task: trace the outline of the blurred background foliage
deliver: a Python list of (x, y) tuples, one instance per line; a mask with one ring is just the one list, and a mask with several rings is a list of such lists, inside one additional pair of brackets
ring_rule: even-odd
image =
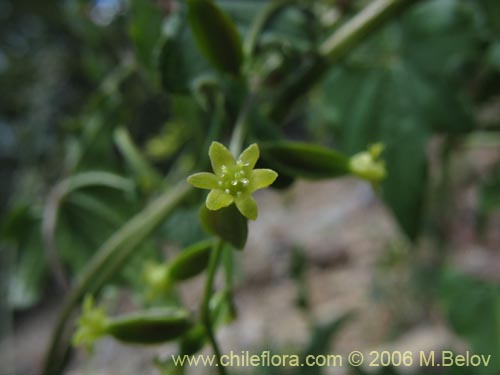
[[(244, 90), (238, 82), (222, 78), (198, 52), (186, 20), (185, 10), (178, 2), (166, 0), (75, 0), (57, 1), (3, 0), (0, 4), (0, 155), (1, 271), (7, 310), (24, 311), (35, 306), (50, 293), (51, 286), (68, 283), (87, 262), (98, 247), (153, 196), (183, 177), (203, 158), (214, 121), (223, 137), (229, 135)], [(424, 0), (365, 41), (345, 59), (331, 67), (315, 88), (292, 108), (291, 114), (279, 126), (263, 111), (253, 114), (254, 138), (262, 140), (285, 137), (313, 142), (354, 154), (374, 142), (384, 142), (388, 176), (381, 189), (383, 199), (404, 233), (414, 244), (426, 236), (443, 239), (440, 225), (450, 180), (449, 153), (475, 135), (498, 146), (500, 126), (500, 2), (496, 0)], [(262, 36), (256, 58), (244, 65), (248, 75), (262, 83), (262, 90), (271, 96), (311, 58), (319, 43), (370, 1), (315, 0), (298, 2), (280, 15)], [(480, 353), (497, 349), (496, 368), (500, 370), (500, 321), (498, 284), (472, 279), (448, 269), (439, 269), (437, 294), (445, 307), (451, 326)], [(195, 194), (167, 220), (155, 236), (141, 245), (139, 262), (160, 257), (161, 244), (167, 241), (182, 247), (204, 237), (197, 220), (199, 193)], [(500, 207), (500, 164), (477, 181), (479, 222), (484, 224)], [(242, 35), (247, 35), (252, 20), (268, 2), (263, 0), (221, 0), (216, 2), (232, 17)], [(437, 161), (428, 152), (430, 142), (437, 139), (444, 145)], [(124, 271), (114, 281), (137, 284), (138, 273)], [(441, 166), (437, 177), (432, 175), (432, 163)], [(325, 330), (333, 335), (337, 324)], [(480, 314), (485, 320), (472, 320)]]

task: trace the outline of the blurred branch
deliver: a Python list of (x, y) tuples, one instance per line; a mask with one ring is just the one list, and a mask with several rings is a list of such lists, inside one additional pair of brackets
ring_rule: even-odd
[(138, 244), (150, 235), (188, 194), (192, 189), (183, 181), (175, 187), (165, 192), (149, 203), (147, 207), (132, 218), (108, 239), (97, 251), (95, 255), (82, 272), (81, 276), (65, 300), (55, 328), (52, 335), (50, 345), (43, 365), (42, 374), (47, 375), (53, 375), (61, 373), (69, 348), (69, 337), (67, 322), (72, 315), (76, 307), (85, 294), (99, 289), (123, 264), (133, 252)]
[(276, 121), (282, 121), (298, 99), (312, 88), (332, 65), (342, 59), (375, 31), (413, 4), (421, 0), (375, 0), (337, 30), (320, 45), (316, 55), (312, 57), (281, 91), (277, 95), (270, 113), (272, 118)]

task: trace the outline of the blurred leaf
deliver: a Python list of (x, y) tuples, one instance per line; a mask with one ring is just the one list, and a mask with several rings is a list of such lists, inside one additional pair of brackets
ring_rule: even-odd
[(479, 208), (482, 212), (486, 214), (492, 211), (500, 209), (500, 163), (489, 177), (481, 186), (479, 192)]
[(211, 67), (201, 55), (196, 47), (191, 30), (187, 26), (187, 21), (183, 13), (175, 13), (170, 16), (165, 25), (165, 34), (158, 62), (163, 88), (168, 92), (176, 94), (188, 94), (192, 87), (193, 82), (199, 77), (205, 74), (210, 74), (212, 71)]
[(157, 50), (161, 35), (162, 21), (163, 18), (159, 8), (154, 1), (146, 0), (130, 0), (131, 19), (129, 29), (130, 35), (135, 47), (137, 58), (154, 78), (155, 75), (156, 61)]
[(43, 292), (46, 285), (46, 279), (48, 274), (45, 256), (43, 249), (40, 231), (40, 221), (31, 208), (26, 205), (22, 205), (13, 209), (3, 218), (0, 241), (2, 246), (9, 247), (14, 256), (13, 263), (8, 281), (7, 300), (7, 305), (12, 309), (26, 309), (31, 307), (38, 302)]
[(415, 240), (419, 233), (421, 226), (421, 222), (427, 179), (427, 159), (425, 150), (428, 139), (428, 135), (419, 123), (409, 119), (406, 123), (402, 122), (399, 127), (390, 136), (390, 141), (386, 140), (387, 147), (384, 153), (388, 175), (382, 184), (383, 197), (393, 212), (402, 229), (410, 239)]
[(491, 38), (497, 38), (500, 34), (500, 20), (499, 16), (500, 12), (500, 3), (495, 0), (478, 0), (477, 2), (483, 9), (483, 13), (487, 21), (489, 27), (491, 31)]
[(415, 239), (421, 227), (422, 204), (426, 188), (427, 172), (426, 146), (432, 132), (461, 133), (471, 130), (473, 126), (471, 104), (456, 85), (453, 75), (476, 49), (479, 42), (476, 33), (476, 26), (471, 8), (458, 0), (426, 1), (406, 15), (400, 25), (392, 25), (356, 51), (345, 64), (332, 70), (324, 85), (323, 102), (323, 121), (327, 121), (338, 136), (337, 140), (344, 151), (351, 154), (359, 151), (371, 143), (380, 142), (387, 146), (384, 154), (388, 175), (383, 184), (383, 197), (393, 212), (401, 227), (410, 239)]
[(496, 283), (479, 280), (451, 270), (445, 270), (442, 276), (441, 287), (441, 298), (444, 311), (453, 330), (467, 340), (476, 354), (491, 355), (491, 360), (488, 366), (488, 371), (500, 372), (500, 286)]
[(233, 246), (238, 249), (243, 249), (246, 243), (248, 232), (248, 226), (247, 219), (242, 216), (234, 204), (216, 211), (210, 211), (204, 204), (200, 210), (200, 220), (203, 228), (209, 233), (219, 237)]
[(228, 15), (223, 11), (211, 0), (188, 0), (188, 20), (195, 39), (196, 44), (202, 54), (216, 69), (236, 76), (240, 73), (241, 65), (243, 60), (242, 43), (238, 30)]
[[(407, 60), (424, 73), (440, 80), (444, 77), (450, 77), (468, 59), (476, 54), (479, 48), (478, 25), (476, 18), (474, 2), (470, 2), (458, 0), (433, 0), (422, 3), (407, 14), (404, 20), (402, 31), (403, 41), (403, 54)], [(439, 60), (439, 64), (434, 63)]]
[[(330, 346), (331, 342), (348, 321), (353, 317), (353, 313), (347, 313), (325, 324), (319, 325), (314, 328), (308, 345), (305, 349), (300, 358), (305, 358), (308, 356), (315, 356), (330, 353)], [(299, 369), (298, 373), (308, 375), (319, 375), (323, 373), (323, 367), (319, 366), (312, 366), (310, 367), (304, 367)]]

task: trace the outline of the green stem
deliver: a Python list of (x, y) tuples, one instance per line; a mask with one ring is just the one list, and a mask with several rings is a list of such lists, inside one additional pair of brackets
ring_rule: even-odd
[(229, 247), (225, 249), (223, 262), (225, 271), (225, 277), (226, 287), (231, 293), (232, 295), (233, 279), (234, 275), (233, 254), (233, 249)]
[(213, 294), (213, 286), (216, 273), (224, 247), (224, 242), (218, 238), (214, 244), (210, 259), (207, 274), (201, 312), (201, 317), (206, 330), (218, 363), (218, 370), (221, 375), (225, 375), (226, 373), (225, 369), (220, 360), (221, 356), (221, 352), (214, 334), (210, 312), (210, 300)]
[(188, 194), (192, 189), (183, 181), (171, 190), (164, 193), (150, 203), (146, 208), (131, 219), (105, 242), (98, 250), (96, 254), (83, 271), (80, 278), (70, 292), (65, 301), (53, 332), (48, 352), (45, 359), (42, 374), (49, 375), (58, 374), (62, 372), (64, 361), (69, 349), (69, 343), (67, 323), (79, 303), (86, 293), (99, 290), (120, 267), (134, 252), (135, 248), (147, 238)]
[(394, 16), (406, 9), (407, 7), (421, 0), (377, 0), (372, 2), (365, 8), (357, 14), (322, 43), (319, 48), (320, 55), (326, 58), (330, 63), (335, 62), (342, 58), (373, 33), (373, 31), (384, 25), (388, 21), (393, 20)]
[(272, 119), (276, 121), (282, 121), (294, 104), (294, 102), (312, 88), (319, 80), (332, 64), (336, 63), (342, 59), (375, 31), (411, 5), (421, 0), (375, 0), (346, 23), (335, 32), (320, 45), (317, 55), (311, 60), (307, 62), (301, 70), (291, 78), (290, 82), (281, 90), (273, 101), (273, 105), (270, 114)]

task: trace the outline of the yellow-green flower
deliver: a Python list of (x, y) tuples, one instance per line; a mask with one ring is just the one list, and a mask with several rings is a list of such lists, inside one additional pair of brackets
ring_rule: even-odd
[(83, 303), (82, 314), (77, 323), (77, 329), (72, 339), (73, 346), (84, 346), (88, 352), (92, 352), (94, 342), (106, 333), (107, 323), (108, 325), (108, 319), (103, 309), (94, 306), (94, 301), (92, 296), (86, 296)]
[(249, 219), (254, 220), (258, 217), (258, 209), (252, 193), (259, 189), (266, 188), (274, 182), (277, 177), (277, 173), (269, 169), (253, 169), (259, 157), (259, 149), (257, 144), (252, 144), (240, 154), (237, 161), (227, 148), (220, 143), (216, 142), (212, 142), (209, 151), (209, 155), (214, 173), (205, 172), (194, 174), (188, 177), (188, 182), (198, 188), (207, 189), (211, 190), (206, 199), (206, 205), (209, 210), (217, 210), (230, 205), (234, 202), (241, 213)]
[(350, 158), (350, 169), (352, 173), (360, 177), (373, 183), (378, 183), (384, 179), (387, 174), (384, 161), (379, 159), (384, 149), (384, 145), (380, 143), (375, 143), (377, 144), (370, 145), (367, 151), (360, 152), (354, 155)]

